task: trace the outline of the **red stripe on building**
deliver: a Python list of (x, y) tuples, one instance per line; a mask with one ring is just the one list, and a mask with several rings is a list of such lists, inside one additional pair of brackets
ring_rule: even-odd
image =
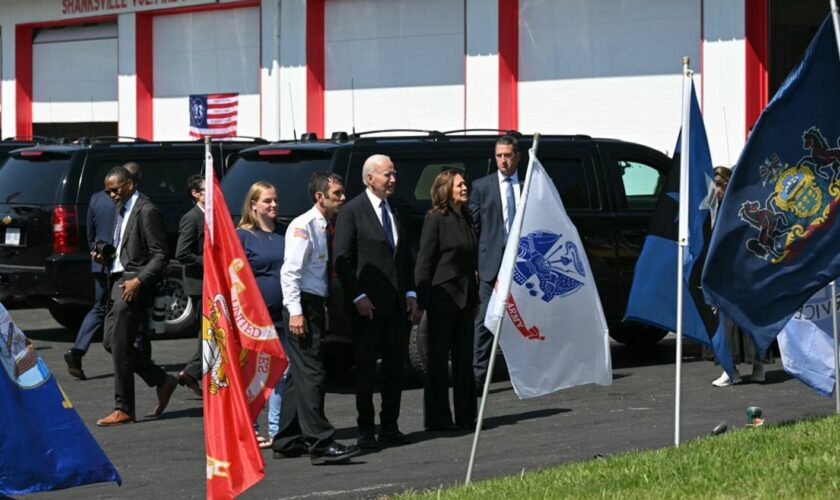
[(519, 0), (498, 0), (498, 33), (499, 75), (499, 120), (498, 129), (518, 130), (518, 67), (519, 45), (519, 18), (518, 14)]
[(306, 83), (307, 95), (306, 99), (307, 121), (307, 131), (316, 133), (320, 137), (324, 137), (324, 93), (325, 71), (325, 0), (306, 0)]
[(154, 140), (153, 113), (153, 16), (149, 14), (137, 14), (135, 18), (136, 44), (135, 62), (136, 66), (136, 133), (137, 137)]
[(768, 6), (766, 0), (745, 0), (745, 48), (746, 52), (745, 67), (745, 80), (746, 88), (745, 99), (746, 103), (745, 116), (745, 135), (747, 135), (768, 102)]
[(17, 25), (15, 33), (15, 78), (16, 86), (15, 105), (16, 127), (15, 135), (22, 136), (29, 136), (33, 135), (32, 110), (32, 86), (33, 82), (32, 71), (32, 43), (34, 31), (32, 25)]

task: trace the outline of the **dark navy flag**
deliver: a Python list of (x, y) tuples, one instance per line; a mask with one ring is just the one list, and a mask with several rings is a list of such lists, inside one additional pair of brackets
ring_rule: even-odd
[(0, 495), (12, 495), (61, 489), (91, 483), (113, 481), (121, 483), (119, 474), (82, 422), (69, 400), (59, 387), (43, 360), (26, 337), (15, 325), (5, 308), (0, 304), (0, 412)]
[[(704, 125), (692, 82), (689, 129), (689, 179), (688, 214), (689, 239), (683, 264), (683, 333), (690, 339), (712, 347), (723, 368), (729, 373), (733, 372), (731, 356), (722, 334), (722, 323), (710, 306), (706, 305), (700, 287), (701, 274), (711, 232), (712, 214), (717, 204), (714, 192), (714, 174)], [(657, 204), (648, 234), (636, 267), (625, 319), (642, 322), (670, 331), (676, 331), (677, 317), (677, 280), (679, 196), (681, 151), (681, 139), (678, 139), (671, 171), (667, 178), (663, 194)]]
[(709, 300), (753, 337), (762, 353), (806, 300), (840, 274), (840, 227), (837, 223), (837, 212), (840, 201), (840, 65), (830, 15), (824, 22), (798, 67), (792, 72), (759, 118), (736, 165), (718, 217), (703, 275), (703, 290)]

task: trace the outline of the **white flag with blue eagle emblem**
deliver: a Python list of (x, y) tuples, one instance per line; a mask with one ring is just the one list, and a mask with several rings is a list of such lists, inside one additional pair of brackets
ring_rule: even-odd
[(531, 149), (525, 185), (504, 253), (495, 290), (490, 300), (485, 318), (485, 326), (492, 332), (501, 332), (500, 343), (515, 392), (521, 398), (535, 397), (573, 386), (593, 383), (610, 386), (612, 380), (608, 328), (589, 264), (578, 233), (566, 213), (557, 190)]

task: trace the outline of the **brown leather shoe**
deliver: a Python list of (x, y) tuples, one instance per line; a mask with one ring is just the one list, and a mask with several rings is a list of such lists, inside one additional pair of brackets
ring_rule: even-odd
[(179, 372), (177, 378), (179, 383), (187, 387), (195, 394), (200, 397), (202, 396), (202, 391), (200, 386), (197, 380), (183, 370)]
[(96, 425), (101, 427), (118, 425), (132, 423), (135, 421), (134, 415), (127, 413), (120, 409), (116, 409), (109, 415), (96, 421)]
[(165, 409), (168, 404), (173, 393), (178, 383), (177, 379), (174, 376), (167, 374), (164, 382), (157, 386), (158, 403), (154, 410), (154, 415), (160, 415)]

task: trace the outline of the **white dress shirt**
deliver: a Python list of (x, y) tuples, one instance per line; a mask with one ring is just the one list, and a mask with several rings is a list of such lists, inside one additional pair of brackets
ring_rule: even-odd
[(293, 220), (286, 231), (284, 261), (280, 272), (283, 303), (291, 316), (303, 314), (300, 299), (301, 292), (327, 298), (329, 291), (329, 279), (327, 275), (329, 254), (328, 243), (328, 222), (314, 205), (310, 210)]
[(114, 256), (111, 267), (111, 273), (119, 273), (124, 272), (124, 268), (120, 260), (121, 251), (125, 241), (125, 231), (130, 219), (134, 205), (139, 196), (139, 192), (135, 191), (129, 199), (124, 204), (125, 212), (120, 230), (120, 236), (119, 245)]
[[(502, 208), (503, 228), (509, 228), (507, 217), (508, 215), (507, 208), (507, 182), (504, 180), (508, 177), (497, 170), (500, 193), (501, 195)], [(519, 186), (518, 171), (511, 176), (511, 184), (513, 188), (516, 206), (518, 207), (521, 195)]]
[[(377, 197), (370, 189), (366, 189), (365, 191), (372, 205), (380, 223), (384, 227), (382, 219), (381, 209), (380, 205), (383, 200)], [(396, 222), (394, 214), (386, 198), (385, 202), (390, 218), (395, 247), (398, 243), (398, 234)]]

